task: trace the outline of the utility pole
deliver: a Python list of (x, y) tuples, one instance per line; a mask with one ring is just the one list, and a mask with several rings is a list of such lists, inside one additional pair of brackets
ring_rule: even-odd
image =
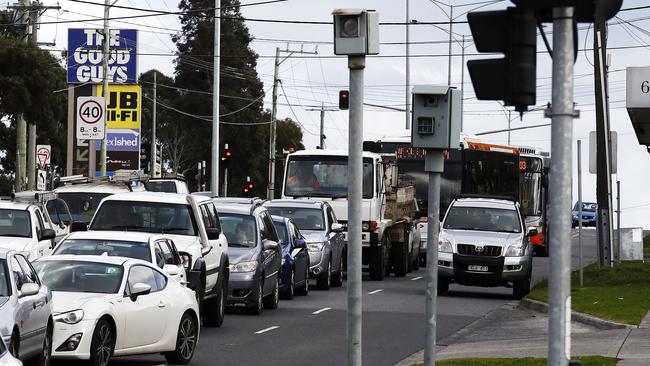
[(512, 110), (508, 110), (508, 128), (507, 141), (507, 145), (510, 145), (511, 143), (511, 120), (512, 122), (511, 114)]
[(574, 108), (573, 104), (574, 60), (574, 24), (572, 7), (553, 8), (553, 39), (552, 110), (552, 136), (551, 147), (553, 159), (550, 174), (553, 178), (550, 183), (549, 242), (556, 244), (550, 247), (549, 310), (548, 366), (567, 366), (570, 356), (570, 316), (571, 302), (570, 298), (571, 244), (571, 214), (566, 205), (571, 201), (572, 171), (572, 133)]
[(621, 192), (620, 187), (620, 182), (618, 179), (616, 183), (617, 187), (617, 211), (616, 209), (617, 217), (617, 249), (615, 254), (616, 263), (620, 265), (621, 257), (621, 217), (620, 196)]
[(212, 110), (213, 116), (211, 146), (211, 174), (210, 189), (215, 197), (219, 195), (219, 162), (220, 158), (219, 153), (220, 149), (219, 146), (219, 127), (220, 123), (219, 119), (220, 103), (220, 38), (221, 6), (219, 0), (215, 0), (214, 3), (215, 8), (214, 13), (214, 32), (213, 53), (214, 57), (213, 64), (213, 93), (212, 98), (213, 106)]
[[(110, 0), (105, 0), (104, 11), (103, 30), (102, 53), (103, 79), (102, 84), (102, 95), (107, 105), (109, 103), (108, 99), (109, 95), (108, 90), (108, 79), (109, 77), (108, 72), (109, 50), (110, 44), (109, 21)], [(105, 136), (101, 141), (100, 156), (100, 176), (107, 176), (107, 136)], [(89, 149), (92, 149), (93, 142), (88, 140)], [(94, 164), (91, 161), (89, 151), (89, 165)], [(106, 129), (106, 123), (104, 127)]]
[(157, 177), (156, 163), (157, 159), (156, 133), (157, 103), (157, 71), (154, 69), (153, 100), (153, 110), (152, 129), (151, 152), (151, 171), (150, 173), (153, 178)]
[(460, 89), (461, 93), (461, 99), (460, 108), (461, 112), (460, 121), (460, 128), (461, 133), (463, 130), (464, 114), (463, 116), (464, 110), (464, 87), (465, 65), (465, 35), (462, 35), (462, 43), (461, 72), (461, 85)]
[(594, 62), (596, 121), (597, 169), (597, 185), (596, 189), (598, 210), (597, 214), (599, 261), (600, 266), (611, 265), (612, 238), (611, 195), (612, 191), (610, 169), (611, 144), (609, 124), (608, 87), (605, 59), (607, 44), (607, 28), (606, 21), (597, 14), (594, 20)]
[[(17, 160), (16, 165), (14, 188), (16, 192), (24, 190), (26, 182), (26, 153), (27, 124), (22, 113), (16, 116), (17, 130), (17, 149), (16, 156)], [(24, 10), (29, 8), (29, 0), (21, 0), (20, 3), (19, 9), (16, 14), (16, 24), (25, 24), (25, 33), (22, 39), (22, 44), (27, 44), (28, 40), (29, 22), (30, 22), (29, 13)]]
[(405, 80), (406, 78), (405, 89), (405, 126), (406, 130), (410, 130), (410, 97), (411, 99), (410, 90), (410, 25), (411, 21), (410, 16), (410, 0), (406, 0), (406, 60), (406, 73)]
[(324, 107), (324, 103), (322, 101), (320, 109), (306, 109), (306, 111), (320, 111), (320, 142), (319, 148), (321, 149), (325, 149), (325, 141), (326, 137), (324, 133), (324, 128), (325, 112), (332, 111), (337, 111), (340, 109), (332, 107), (327, 107), (329, 108)]
[(453, 10), (454, 6), (450, 4), (449, 29), (449, 35), (448, 56), (448, 86), (451, 86), (451, 76), (452, 56), (452, 46), (453, 24)]

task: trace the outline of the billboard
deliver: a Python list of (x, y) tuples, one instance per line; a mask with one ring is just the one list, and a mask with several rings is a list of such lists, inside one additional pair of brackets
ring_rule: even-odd
[[(103, 36), (100, 29), (87, 29), (73, 28), (68, 30), (68, 74), (67, 79), (68, 83), (101, 83), (103, 79), (103, 65), (102, 58)], [(137, 29), (110, 29), (110, 36), (108, 66), (108, 82), (119, 84), (137, 84)]]

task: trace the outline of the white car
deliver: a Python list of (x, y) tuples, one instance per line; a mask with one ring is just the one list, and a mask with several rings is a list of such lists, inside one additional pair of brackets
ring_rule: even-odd
[(48, 222), (46, 212), (38, 205), (29, 203), (1, 200), (0, 203), (0, 248), (3, 248), (16, 251), (24, 254), (26, 258), (32, 261), (41, 256), (49, 255), (54, 245), (54, 241), (56, 234), (52, 227)]
[(186, 364), (192, 359), (199, 337), (199, 309), (194, 292), (176, 282), (149, 262), (121, 257), (61, 255), (41, 258), (32, 264), (53, 294), (54, 324), (52, 357), (56, 359), (72, 359), (89, 360), (92, 366), (106, 366), (112, 356), (121, 356), (141, 354), (162, 353), (170, 364)]
[(143, 260), (154, 264), (167, 273), (176, 273), (171, 276), (182, 284), (187, 284), (187, 275), (178, 251), (172, 239), (166, 235), (136, 232), (91, 231), (89, 232), (75, 232), (67, 236), (54, 248), (52, 255), (100, 255), (117, 256)]
[(22, 366), (22, 363), (11, 355), (3, 341), (0, 338), (0, 366)]

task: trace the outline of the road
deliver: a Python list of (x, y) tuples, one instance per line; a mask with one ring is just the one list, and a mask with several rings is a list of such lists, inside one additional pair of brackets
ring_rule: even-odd
[[(200, 343), (191, 365), (302, 365), (325, 366), (346, 364), (346, 288), (342, 287), (326, 291), (311, 291), (307, 297), (297, 297), (290, 301), (281, 301), (279, 310), (265, 310), (261, 316), (251, 316), (237, 313), (228, 315), (222, 328), (202, 328)], [(423, 348), (424, 329), (424, 269), (409, 274), (406, 278), (391, 277), (381, 282), (363, 281), (363, 302), (364, 314), (363, 345), (364, 365), (391, 366), (413, 353)], [(438, 339), (443, 339), (491, 311), (511, 300), (511, 288), (475, 288), (452, 285), (448, 295), (438, 298)], [(115, 359), (110, 365), (159, 365), (165, 361), (160, 355), (144, 356)], [(595, 230), (585, 230), (583, 237), (585, 262), (593, 262), (597, 259)], [(535, 257), (533, 282), (537, 283), (548, 275), (548, 258)], [(573, 234), (573, 267), (577, 268), (577, 233)]]

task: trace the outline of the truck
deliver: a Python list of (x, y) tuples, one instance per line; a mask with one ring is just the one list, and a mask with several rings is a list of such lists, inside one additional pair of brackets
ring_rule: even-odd
[[(413, 185), (405, 184), (399, 181), (395, 154), (381, 154), (369, 151), (363, 151), (362, 223), (362, 262), (367, 268), (371, 280), (383, 280), (386, 275), (393, 273), (397, 276), (405, 276), (411, 267), (413, 257), (420, 250), (412, 245), (415, 220), (419, 218), (415, 208), (415, 189)], [(344, 228), (344, 235), (347, 249), (348, 205), (347, 189), (348, 155), (346, 151), (328, 150), (305, 150), (287, 154), (282, 191), (282, 199), (300, 199), (328, 201)]]

